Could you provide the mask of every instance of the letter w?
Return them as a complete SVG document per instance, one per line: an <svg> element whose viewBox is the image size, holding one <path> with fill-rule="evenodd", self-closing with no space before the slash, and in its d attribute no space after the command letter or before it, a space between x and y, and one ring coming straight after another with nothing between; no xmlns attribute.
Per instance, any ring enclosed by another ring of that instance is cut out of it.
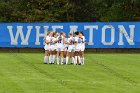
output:
<svg viewBox="0 0 140 93"><path fill-rule="evenodd" d="M33 27L34 26L27 26L28 31L27 32L26 36L24 38L23 30L23 26L17 26L17 31L14 38L14 35L13 30L13 26L7 26L7 28L9 31L10 36L11 40L11 45L18 45L18 38L20 34L21 42L22 40L21 45L28 45L28 41L31 31Z"/></svg>

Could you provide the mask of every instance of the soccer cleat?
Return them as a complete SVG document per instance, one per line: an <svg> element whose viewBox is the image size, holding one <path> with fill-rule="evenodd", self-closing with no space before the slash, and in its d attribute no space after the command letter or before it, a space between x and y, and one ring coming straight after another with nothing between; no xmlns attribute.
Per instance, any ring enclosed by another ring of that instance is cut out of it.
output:
<svg viewBox="0 0 140 93"><path fill-rule="evenodd" d="M73 65L73 63L69 63L72 65Z"/></svg>
<svg viewBox="0 0 140 93"><path fill-rule="evenodd" d="M78 65L82 65L80 62Z"/></svg>
<svg viewBox="0 0 140 93"><path fill-rule="evenodd" d="M43 64L47 64L49 63L45 63Z"/></svg>

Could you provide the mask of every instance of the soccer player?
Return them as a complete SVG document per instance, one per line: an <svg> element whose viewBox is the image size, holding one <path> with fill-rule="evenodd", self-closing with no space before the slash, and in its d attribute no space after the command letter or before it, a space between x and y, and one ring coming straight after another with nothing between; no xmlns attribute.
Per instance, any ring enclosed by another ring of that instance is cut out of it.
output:
<svg viewBox="0 0 140 93"><path fill-rule="evenodd" d="M59 33L55 32L54 31L51 44L50 49L50 56L51 56L50 60L50 64L55 64L55 60L57 52L56 51L57 47L56 49L57 45L58 39L58 34Z"/></svg>
<svg viewBox="0 0 140 93"><path fill-rule="evenodd" d="M77 65L76 64L80 65L81 64L80 53L81 42L82 42L81 38L79 36L79 32L75 32L74 42L75 44L75 54L74 52L75 58L75 63L73 64Z"/></svg>
<svg viewBox="0 0 140 93"><path fill-rule="evenodd" d="M48 64L49 62L50 48L51 37L53 33L51 31L49 32L48 32L44 38L45 46L44 45L45 53L44 60L44 64Z"/></svg>
<svg viewBox="0 0 140 93"><path fill-rule="evenodd" d="M81 41L80 54L81 64L84 65L84 54L85 46L85 42L86 40L83 32L79 32L79 36L82 42Z"/></svg>
<svg viewBox="0 0 140 93"><path fill-rule="evenodd" d="M64 32L64 36L63 34L64 38L64 41L63 39L64 44L63 49L64 50L63 53L63 64L68 64L68 58L67 53L69 44L68 46L68 39L66 38L66 34Z"/></svg>
<svg viewBox="0 0 140 93"><path fill-rule="evenodd" d="M70 59L70 64L73 64L75 60L74 57L74 38L72 34L73 33L69 33L69 37L67 42L69 46L68 47L67 55Z"/></svg>
<svg viewBox="0 0 140 93"><path fill-rule="evenodd" d="M64 46L66 34L64 32L60 32L60 35L58 39L57 48L57 64L63 64L63 60Z"/></svg>

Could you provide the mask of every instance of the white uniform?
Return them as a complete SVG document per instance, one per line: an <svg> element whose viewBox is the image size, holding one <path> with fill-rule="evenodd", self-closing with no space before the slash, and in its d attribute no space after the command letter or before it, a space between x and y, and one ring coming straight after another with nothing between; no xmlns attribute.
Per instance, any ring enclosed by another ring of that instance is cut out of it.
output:
<svg viewBox="0 0 140 93"><path fill-rule="evenodd" d="M50 42L51 42L52 38L48 36L46 36L44 40ZM46 44L46 42L44 48L46 50L50 50L50 44Z"/></svg>
<svg viewBox="0 0 140 93"><path fill-rule="evenodd" d="M82 41L77 35L74 39L74 41L78 42L75 44L75 51L80 51L81 49L81 45Z"/></svg>
<svg viewBox="0 0 140 93"><path fill-rule="evenodd" d="M68 44L64 44L63 48L65 52L66 50L67 52L68 48L69 45ZM66 38L65 37L64 42L68 42L68 38Z"/></svg>
<svg viewBox="0 0 140 93"><path fill-rule="evenodd" d="M53 51L57 49L57 43L54 43L56 44L50 45L50 50ZM57 38L53 37L52 36L52 40L53 44L57 39L58 41L58 36Z"/></svg>
<svg viewBox="0 0 140 93"><path fill-rule="evenodd" d="M64 43L63 38L65 37L61 36L61 42L60 40L57 44L57 48L56 51L64 51Z"/></svg>
<svg viewBox="0 0 140 93"><path fill-rule="evenodd" d="M70 45L68 47L68 52L70 52L74 51L74 43L72 42L72 38L74 37L70 37L70 39L69 37L67 41Z"/></svg>
<svg viewBox="0 0 140 93"><path fill-rule="evenodd" d="M81 38L82 42L80 47L80 51L84 51L85 49L85 40L86 40L84 36L82 36L82 40Z"/></svg>

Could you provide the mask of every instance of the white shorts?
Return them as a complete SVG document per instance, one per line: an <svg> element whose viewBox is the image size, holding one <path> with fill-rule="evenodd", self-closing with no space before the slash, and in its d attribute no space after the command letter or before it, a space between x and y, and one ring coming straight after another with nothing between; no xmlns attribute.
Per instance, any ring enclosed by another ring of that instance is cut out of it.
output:
<svg viewBox="0 0 140 93"><path fill-rule="evenodd" d="M50 49L50 45L47 45L47 43L44 47L44 49L49 51Z"/></svg>
<svg viewBox="0 0 140 93"><path fill-rule="evenodd" d="M56 51L66 51L66 46L62 45L64 44L59 44L59 42L56 46Z"/></svg>
<svg viewBox="0 0 140 93"><path fill-rule="evenodd" d="M65 44L63 48L65 50L63 51L68 51L68 49L69 45Z"/></svg>
<svg viewBox="0 0 140 93"><path fill-rule="evenodd" d="M56 46L57 45L50 45L50 49L51 51L55 51L57 49Z"/></svg>
<svg viewBox="0 0 140 93"><path fill-rule="evenodd" d="M78 52L82 49L81 48L80 44L76 45L75 44L75 49L74 50Z"/></svg>
<svg viewBox="0 0 140 93"><path fill-rule="evenodd" d="M80 48L80 52L81 50L82 52L85 51L85 46L81 46Z"/></svg>
<svg viewBox="0 0 140 93"><path fill-rule="evenodd" d="M68 52L74 52L75 47L73 46L75 45L69 45L68 50Z"/></svg>

